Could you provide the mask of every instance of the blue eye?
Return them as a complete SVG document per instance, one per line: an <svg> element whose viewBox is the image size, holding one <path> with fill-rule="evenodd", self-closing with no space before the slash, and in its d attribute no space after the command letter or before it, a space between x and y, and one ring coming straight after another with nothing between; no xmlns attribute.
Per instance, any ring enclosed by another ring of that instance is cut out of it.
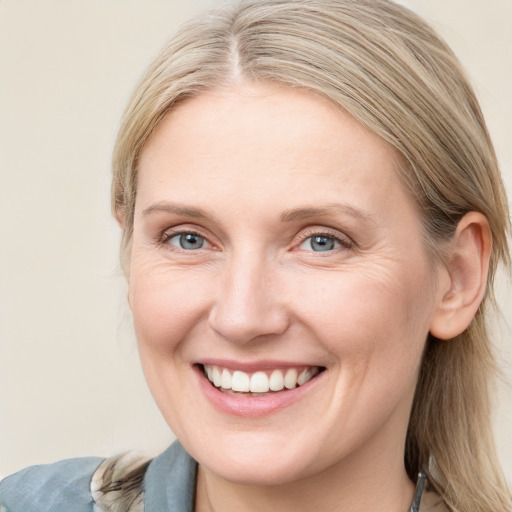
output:
<svg viewBox="0 0 512 512"><path fill-rule="evenodd" d="M317 252L324 252L333 250L341 246L339 240L333 236L324 234L320 234L309 237L303 241L300 245L300 249L312 251Z"/></svg>
<svg viewBox="0 0 512 512"><path fill-rule="evenodd" d="M187 251L193 250L197 250L203 248L207 242L204 237L195 233L182 233L175 235L168 238L168 243L174 246Z"/></svg>

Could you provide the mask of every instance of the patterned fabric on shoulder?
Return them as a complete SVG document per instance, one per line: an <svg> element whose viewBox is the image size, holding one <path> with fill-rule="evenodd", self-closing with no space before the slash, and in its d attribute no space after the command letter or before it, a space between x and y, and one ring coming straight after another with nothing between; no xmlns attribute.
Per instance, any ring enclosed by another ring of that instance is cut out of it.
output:
<svg viewBox="0 0 512 512"><path fill-rule="evenodd" d="M53 464L33 466L22 470L0 481L0 511L5 512L69 512L71 503L73 512L94 512L94 504L90 488L92 476L104 459L96 457L89 457L64 460Z"/></svg>
<svg viewBox="0 0 512 512"><path fill-rule="evenodd" d="M92 477L91 484L91 493L95 503L94 512L143 512L144 506L143 481L147 468L151 461L127 455L105 459L99 466Z"/></svg>

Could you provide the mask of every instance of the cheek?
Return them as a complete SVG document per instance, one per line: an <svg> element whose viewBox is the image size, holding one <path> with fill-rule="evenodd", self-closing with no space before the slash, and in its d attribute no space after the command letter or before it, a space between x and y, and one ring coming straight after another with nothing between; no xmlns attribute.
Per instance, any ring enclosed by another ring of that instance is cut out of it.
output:
<svg viewBox="0 0 512 512"><path fill-rule="evenodd" d="M147 268L134 262L129 285L129 300L134 322L137 339L142 352L147 351L160 354L172 352L189 333L199 328L202 318L208 309L207 297L211 296L206 281L190 271L173 271L168 268Z"/></svg>
<svg viewBox="0 0 512 512"><path fill-rule="evenodd" d="M364 366L367 360L378 358L382 364L396 365L397 361L419 359L424 344L427 337L432 300L428 288L430 278L426 268L416 265L408 271L406 265L388 265L385 270L370 266L360 269L354 268L342 273L331 272L324 276L319 274L316 279L305 278L298 282L292 296L301 297L298 316L304 319L329 351L341 360Z"/></svg>
<svg viewBox="0 0 512 512"><path fill-rule="evenodd" d="M432 303L425 286L428 274L404 271L399 273L359 273L331 276L330 285L318 287L318 296L309 288L309 295L313 298L303 310L302 317L308 318L309 328L332 357L333 393L331 400L331 424L340 425L340 408L343 409L343 424L348 428L347 432L360 433L365 429L368 435L398 407L403 407L403 418L408 415L423 351L428 333L429 313ZM423 289L426 293L417 293Z"/></svg>
<svg viewBox="0 0 512 512"><path fill-rule="evenodd" d="M194 406L194 395L188 387L191 383L186 379L190 369L186 353L190 344L201 338L200 331L206 325L202 320L207 309L206 300L210 295L201 276L194 277L193 272L173 271L169 267L146 265L134 259L131 269L131 278L129 284L129 299L143 372L150 390L162 414L176 435L186 438L182 422L189 417Z"/></svg>

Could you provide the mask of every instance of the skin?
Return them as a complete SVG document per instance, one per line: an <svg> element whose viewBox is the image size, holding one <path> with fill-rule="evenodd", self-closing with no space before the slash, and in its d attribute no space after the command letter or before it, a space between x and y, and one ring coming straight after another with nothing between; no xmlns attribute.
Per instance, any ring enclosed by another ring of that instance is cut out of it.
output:
<svg viewBox="0 0 512 512"><path fill-rule="evenodd" d="M159 124L141 153L129 279L129 295L143 368L154 399L177 437L200 465L195 510L404 511L409 507L414 487L402 466L405 435L423 348L432 323L439 322L439 309L450 285L448 274L429 264L421 236L421 220L412 198L403 190L396 173L396 156L391 148L331 103L312 94L273 85L241 83L233 87L212 91L185 101ZM326 367L312 387L287 407L268 415L247 418L219 412L203 395L193 365L207 358L227 359L236 362L281 361ZM179 244L181 233L198 233L205 242L201 249L182 249ZM317 252L311 247L311 237L320 233L337 242L332 250Z"/></svg>

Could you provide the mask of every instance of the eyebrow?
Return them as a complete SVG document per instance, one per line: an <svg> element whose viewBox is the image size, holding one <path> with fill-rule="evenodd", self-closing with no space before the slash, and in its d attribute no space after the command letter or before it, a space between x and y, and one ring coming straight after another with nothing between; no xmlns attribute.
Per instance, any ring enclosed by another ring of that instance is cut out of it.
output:
<svg viewBox="0 0 512 512"><path fill-rule="evenodd" d="M306 220L312 218L316 218L334 214L342 214L351 216L370 224L376 224L375 215L363 210L349 205L337 204L330 204L322 208L312 207L307 207L285 210L280 217L281 222L289 223L299 220ZM155 212L163 212L190 217L201 220L206 220L213 217L199 208L187 206L165 201L161 201L153 204L142 211L142 217Z"/></svg>
<svg viewBox="0 0 512 512"><path fill-rule="evenodd" d="M284 211L281 215L281 222L291 222L299 220L303 220L316 217L321 217L334 214L342 214L351 216L370 224L376 224L375 215L361 209L349 205L337 204L330 204L321 208L309 207L293 209Z"/></svg>
<svg viewBox="0 0 512 512"><path fill-rule="evenodd" d="M181 205L164 201L153 204L147 208L142 211L142 216L145 216L155 212L163 212L186 216L202 220L206 220L209 216L202 210L198 208Z"/></svg>

